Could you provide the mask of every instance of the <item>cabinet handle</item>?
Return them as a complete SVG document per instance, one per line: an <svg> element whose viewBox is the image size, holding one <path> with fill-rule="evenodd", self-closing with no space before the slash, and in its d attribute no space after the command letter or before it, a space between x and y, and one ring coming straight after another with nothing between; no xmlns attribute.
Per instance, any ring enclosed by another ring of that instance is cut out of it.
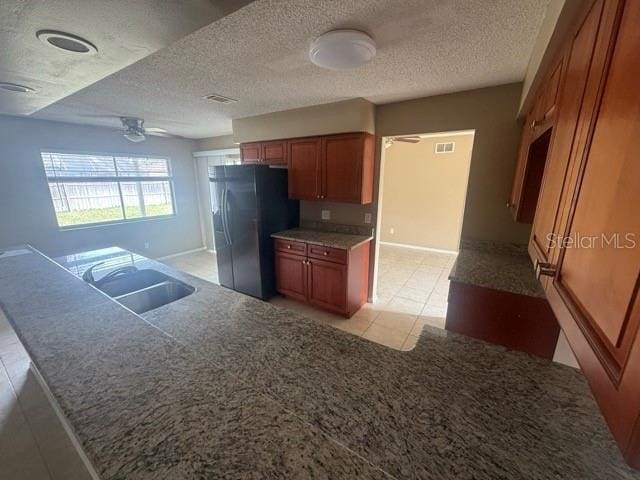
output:
<svg viewBox="0 0 640 480"><path fill-rule="evenodd" d="M287 249L291 249L291 245L287 245L286 247Z"/></svg>
<svg viewBox="0 0 640 480"><path fill-rule="evenodd" d="M556 273L557 269L553 264L545 262L540 262L536 259L535 266L535 273L537 280L542 276L547 276L554 277Z"/></svg>
<svg viewBox="0 0 640 480"><path fill-rule="evenodd" d="M325 256L328 256L328 252L324 251L326 252L323 252L324 257Z"/></svg>

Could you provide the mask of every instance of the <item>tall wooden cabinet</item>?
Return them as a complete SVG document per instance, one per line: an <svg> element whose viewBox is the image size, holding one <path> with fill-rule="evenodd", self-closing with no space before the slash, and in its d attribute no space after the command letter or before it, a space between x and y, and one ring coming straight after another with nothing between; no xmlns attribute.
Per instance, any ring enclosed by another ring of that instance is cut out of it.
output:
<svg viewBox="0 0 640 480"><path fill-rule="evenodd" d="M640 94L638 89L640 40L640 2L633 0L597 0L589 3L565 47L567 62L566 73L560 80L559 99L540 196L535 215L529 250L551 306L577 358L611 430L627 461L636 468L640 467L640 338L637 333L640 322L640 220L640 160L638 156L640 133Z"/></svg>

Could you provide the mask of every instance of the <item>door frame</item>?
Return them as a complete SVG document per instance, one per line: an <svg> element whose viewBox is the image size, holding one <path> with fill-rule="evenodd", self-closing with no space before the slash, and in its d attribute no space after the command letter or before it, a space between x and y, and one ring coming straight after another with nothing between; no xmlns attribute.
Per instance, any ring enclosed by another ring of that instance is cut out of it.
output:
<svg viewBox="0 0 640 480"><path fill-rule="evenodd" d="M382 136L378 145L380 152L379 174L377 178L377 194L375 198L376 203L375 212L374 257L372 272L372 282L368 301L371 303L377 301L378 273L380 244L381 244L380 236L382 220L382 208L384 197L384 176L386 156L386 152L385 143L390 139L407 136L419 136L422 138L429 138L446 136L448 137L453 136L472 135L472 140L465 178L465 197L462 208L462 215L457 229L458 243L460 247L462 227L467 204L467 199L471 164L475 142L476 129L469 129L465 130L458 130L423 133L407 133L395 135ZM435 251L444 252L440 249L423 247L406 247L422 250Z"/></svg>

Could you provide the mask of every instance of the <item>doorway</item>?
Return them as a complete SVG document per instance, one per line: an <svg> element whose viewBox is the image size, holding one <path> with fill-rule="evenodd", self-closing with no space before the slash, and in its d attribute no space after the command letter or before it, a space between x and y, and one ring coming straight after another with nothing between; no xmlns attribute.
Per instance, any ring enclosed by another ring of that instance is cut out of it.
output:
<svg viewBox="0 0 640 480"><path fill-rule="evenodd" d="M375 253L374 284L371 308L379 312L373 322L380 327L407 333L409 342L416 341L425 325L444 329L449 285L448 276L459 250L474 135L474 130L382 137L380 176Z"/></svg>

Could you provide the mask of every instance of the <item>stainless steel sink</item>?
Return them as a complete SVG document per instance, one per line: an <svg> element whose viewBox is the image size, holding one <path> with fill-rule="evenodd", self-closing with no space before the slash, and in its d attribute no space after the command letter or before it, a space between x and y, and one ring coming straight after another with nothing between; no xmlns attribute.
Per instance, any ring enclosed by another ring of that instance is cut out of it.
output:
<svg viewBox="0 0 640 480"><path fill-rule="evenodd" d="M95 286L111 297L118 297L133 292L174 279L165 274L153 269L143 269L125 275L121 275Z"/></svg>
<svg viewBox="0 0 640 480"><path fill-rule="evenodd" d="M188 296L194 292L195 288L177 280L173 279L172 280L148 287L144 289L115 298L115 300L136 313L141 314Z"/></svg>
<svg viewBox="0 0 640 480"><path fill-rule="evenodd" d="M196 288L156 270L150 269L143 269L124 274L120 274L102 283L94 283L95 286L121 304L138 314L146 312L183 298L193 293Z"/></svg>

